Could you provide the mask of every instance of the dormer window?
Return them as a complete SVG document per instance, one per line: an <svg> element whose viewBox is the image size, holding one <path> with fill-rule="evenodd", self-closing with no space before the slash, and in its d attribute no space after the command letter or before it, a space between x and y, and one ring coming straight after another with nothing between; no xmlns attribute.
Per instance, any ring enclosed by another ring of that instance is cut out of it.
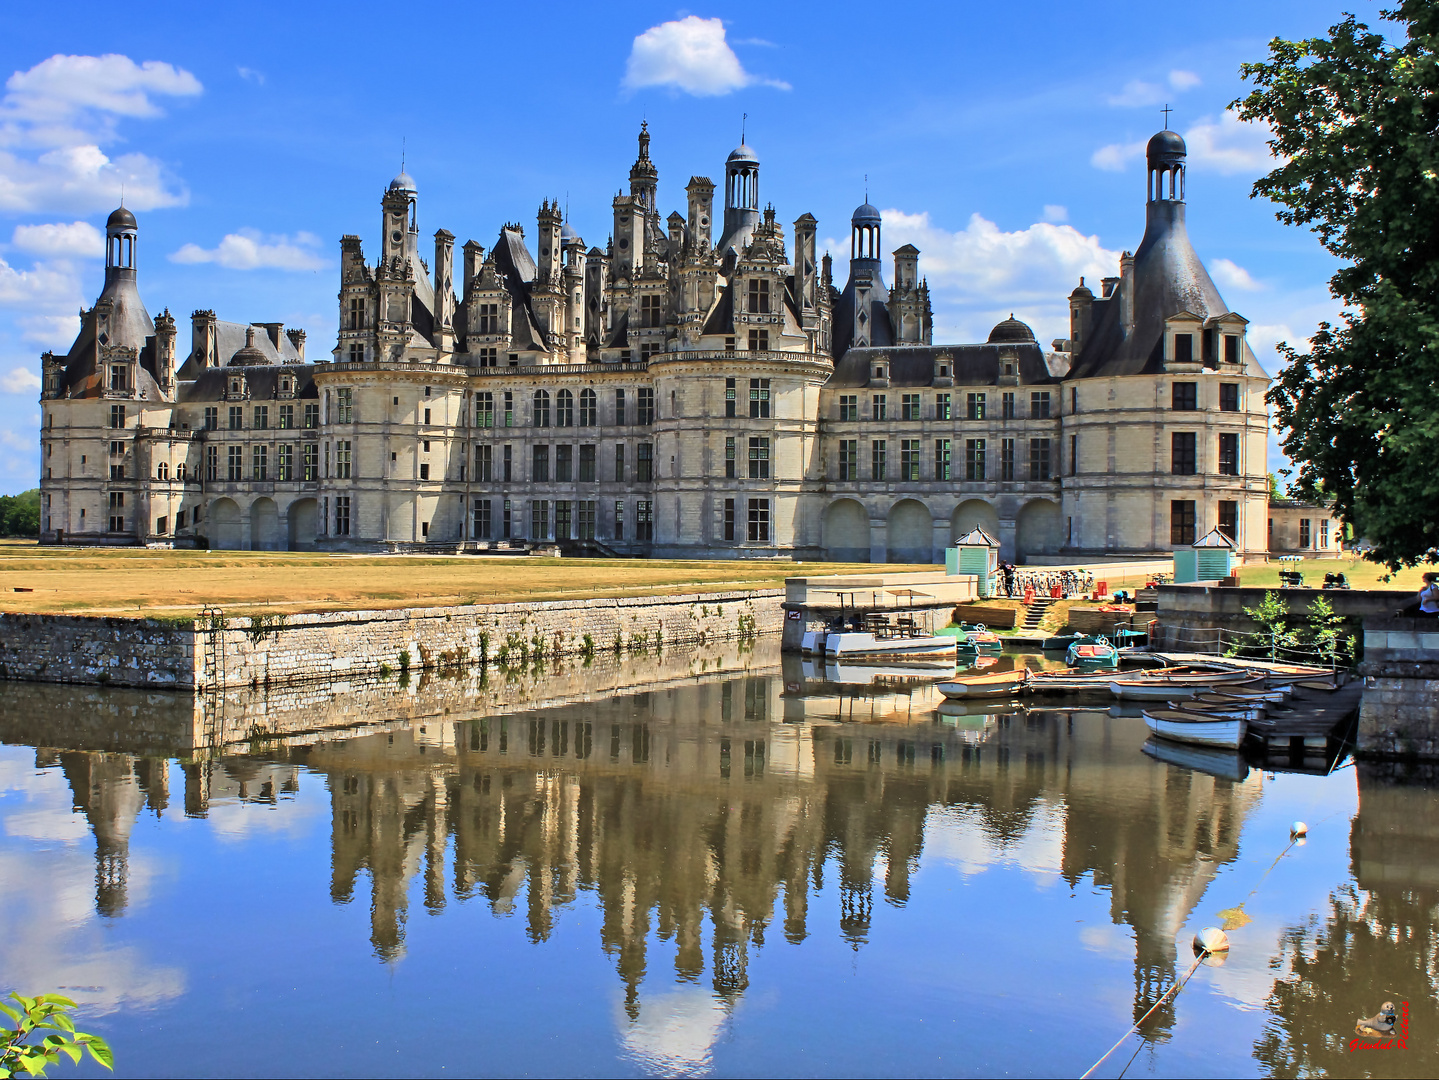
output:
<svg viewBox="0 0 1439 1080"><path fill-rule="evenodd" d="M1017 375L1017 365L1012 361L1005 361L1002 366L1002 375L1012 377Z"/></svg>
<svg viewBox="0 0 1439 1080"><path fill-rule="evenodd" d="M110 388L114 391L123 392L129 390L128 366L116 364L110 366Z"/></svg>
<svg viewBox="0 0 1439 1080"><path fill-rule="evenodd" d="M1194 358L1193 333L1176 333L1174 337L1174 362L1179 363L1192 363Z"/></svg>
<svg viewBox="0 0 1439 1080"><path fill-rule="evenodd" d="M940 364L938 373L941 378L946 378L950 377L951 373L950 365L946 364Z"/></svg>
<svg viewBox="0 0 1439 1080"><path fill-rule="evenodd" d="M1239 335L1226 334L1223 338L1223 363L1236 365L1240 363L1240 339Z"/></svg>
<svg viewBox="0 0 1439 1080"><path fill-rule="evenodd" d="M887 361L873 364L873 379L882 381L889 379L889 366Z"/></svg>

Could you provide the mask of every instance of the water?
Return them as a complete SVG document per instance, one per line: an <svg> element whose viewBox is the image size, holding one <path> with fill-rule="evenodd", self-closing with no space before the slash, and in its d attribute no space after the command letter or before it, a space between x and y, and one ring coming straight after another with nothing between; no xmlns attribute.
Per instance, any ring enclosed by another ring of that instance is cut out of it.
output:
<svg viewBox="0 0 1439 1080"><path fill-rule="evenodd" d="M0 683L0 988L63 991L83 1002L82 1026L111 1040L121 1075L433 1074L720 1075L1080 1075L1191 966L1191 935L1246 901L1227 964L1201 968L1096 1075L1142 1075L1438 1075L1439 797L1365 765L1324 776L1247 771L1232 760L1201 772L1147 757L1143 720L1089 708L940 716L933 688L895 674L878 684L839 684L760 645L756 652L706 650L511 673L282 691L244 690L209 704L165 695ZM1410 1004L1408 1049L1349 1051L1354 1021L1387 999ZM1309 839L1274 864L1295 818L1311 823Z"/></svg>

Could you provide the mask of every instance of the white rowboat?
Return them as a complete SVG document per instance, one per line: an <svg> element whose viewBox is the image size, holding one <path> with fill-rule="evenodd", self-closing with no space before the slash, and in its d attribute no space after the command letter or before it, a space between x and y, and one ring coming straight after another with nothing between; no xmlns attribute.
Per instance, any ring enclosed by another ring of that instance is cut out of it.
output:
<svg viewBox="0 0 1439 1080"><path fill-rule="evenodd" d="M1237 750L1243 743L1247 730L1246 720L1236 718L1220 718L1208 719L1195 714L1176 711L1156 710L1146 710L1143 715L1150 730L1155 735L1178 742Z"/></svg>

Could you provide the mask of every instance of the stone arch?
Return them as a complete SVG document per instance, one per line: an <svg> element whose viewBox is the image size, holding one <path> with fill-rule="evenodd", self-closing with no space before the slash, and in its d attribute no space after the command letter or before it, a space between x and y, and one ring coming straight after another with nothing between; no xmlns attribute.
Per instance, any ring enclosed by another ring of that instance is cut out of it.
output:
<svg viewBox="0 0 1439 1080"><path fill-rule="evenodd" d="M316 540L319 528L318 511L318 501L313 498L304 498L292 502L287 510L288 548L292 551L308 551L317 549Z"/></svg>
<svg viewBox="0 0 1439 1080"><path fill-rule="evenodd" d="M1017 558L1021 560L1031 555L1052 555L1058 553L1063 540L1060 521L1060 512L1058 504L1045 499L1035 499L1026 504L1017 515L1015 531L1015 545Z"/></svg>
<svg viewBox="0 0 1439 1080"><path fill-rule="evenodd" d="M283 550L282 537L277 505L272 498L262 497L254 501L250 508L251 538L250 546L252 550Z"/></svg>
<svg viewBox="0 0 1439 1080"><path fill-rule="evenodd" d="M871 557L868 511L855 499L843 498L832 503L825 509L822 520L822 534L821 539L825 558L831 561L850 562L869 562Z"/></svg>
<svg viewBox="0 0 1439 1080"><path fill-rule="evenodd" d="M977 527L981 528L992 537L998 540L1000 528L998 513L993 505L983 499L971 499L960 503L952 513L950 541L954 542Z"/></svg>
<svg viewBox="0 0 1439 1080"><path fill-rule="evenodd" d="M243 520L239 506L234 500L227 498L220 498L212 501L207 509L207 535L210 547L217 550L239 550L243 548Z"/></svg>
<svg viewBox="0 0 1439 1080"><path fill-rule="evenodd" d="M889 513L887 524L887 563L931 563L933 558L933 521L929 510L923 503L913 499L904 499L894 504Z"/></svg>

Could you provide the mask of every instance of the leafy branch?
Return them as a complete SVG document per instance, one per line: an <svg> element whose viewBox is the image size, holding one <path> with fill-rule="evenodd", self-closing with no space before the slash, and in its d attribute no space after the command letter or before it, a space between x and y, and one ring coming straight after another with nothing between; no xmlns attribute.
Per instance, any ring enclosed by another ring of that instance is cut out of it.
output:
<svg viewBox="0 0 1439 1080"><path fill-rule="evenodd" d="M113 1054L106 1042L98 1036L77 1031L69 1013L77 1007L75 1001L59 995L44 994L31 998L15 992L10 995L13 1006L0 1000L0 1009L16 1026L12 1028L0 1027L0 1078L7 1080L18 1072L44 1077L46 1068L58 1062L62 1053L77 1065L85 1051L105 1068L113 1070Z"/></svg>

